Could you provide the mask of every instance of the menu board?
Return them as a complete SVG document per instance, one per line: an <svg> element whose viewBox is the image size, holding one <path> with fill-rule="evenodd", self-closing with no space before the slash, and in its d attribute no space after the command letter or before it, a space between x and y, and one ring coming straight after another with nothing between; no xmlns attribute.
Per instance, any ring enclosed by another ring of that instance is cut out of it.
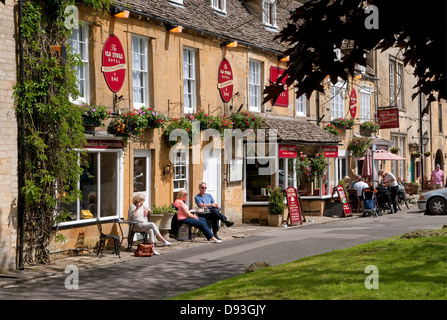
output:
<svg viewBox="0 0 447 320"><path fill-rule="evenodd" d="M286 189L286 195L288 204L289 214L288 220L290 219L291 226L298 223L302 224L301 208L300 206L299 197L297 196L297 192L295 188L291 187L290 187Z"/></svg>

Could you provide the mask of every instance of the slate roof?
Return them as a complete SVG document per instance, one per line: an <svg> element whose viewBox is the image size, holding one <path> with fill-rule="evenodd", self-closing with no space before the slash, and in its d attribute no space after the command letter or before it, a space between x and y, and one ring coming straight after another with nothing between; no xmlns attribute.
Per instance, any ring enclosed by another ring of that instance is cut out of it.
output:
<svg viewBox="0 0 447 320"><path fill-rule="evenodd" d="M305 119L293 118L282 116L277 116L271 115L265 116L261 115L266 126L266 129L277 129L277 138L279 142L301 145L318 145L331 146L338 145L340 141L338 137L326 131L314 124L309 122Z"/></svg>
<svg viewBox="0 0 447 320"><path fill-rule="evenodd" d="M115 6L128 10L133 13L148 17L152 20L157 20L166 23L181 25L187 30L193 30L208 36L233 39L245 45L270 51L280 55L286 48L285 44L280 44L279 40L272 40L279 32L265 27L262 18L253 14L238 0L226 0L226 14L222 14L218 13L211 7L210 0L183 0L183 6L173 4L167 0L115 0ZM299 1L278 1L277 10L277 20L278 30L285 26L290 16L291 11L300 5Z"/></svg>

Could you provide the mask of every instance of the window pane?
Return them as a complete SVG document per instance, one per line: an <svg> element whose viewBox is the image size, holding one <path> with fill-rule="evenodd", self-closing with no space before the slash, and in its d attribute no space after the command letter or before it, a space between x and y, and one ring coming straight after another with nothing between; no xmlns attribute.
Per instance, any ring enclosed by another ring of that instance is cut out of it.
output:
<svg viewBox="0 0 447 320"><path fill-rule="evenodd" d="M97 164L97 153L89 153L87 157L87 161L85 163L81 163L81 168L84 170L81 176L80 182L81 200L81 210L90 210L92 214L96 217L97 215L97 196L98 184L97 175L98 171Z"/></svg>
<svg viewBox="0 0 447 320"><path fill-rule="evenodd" d="M101 196L100 203L101 217L117 215L117 204L118 186L117 153L101 153L101 162L100 160L101 168L101 190L100 192Z"/></svg>
<svg viewBox="0 0 447 320"><path fill-rule="evenodd" d="M259 175L258 168L268 168L270 163L263 164L259 163L257 159L254 164L249 164L246 160L246 201L253 202L268 201L268 196L263 194L262 191L266 189L268 185L273 186L273 180L274 175Z"/></svg>
<svg viewBox="0 0 447 320"><path fill-rule="evenodd" d="M146 157L135 157L134 160L134 193L137 192L147 191L148 190L146 180L147 165L146 161Z"/></svg>

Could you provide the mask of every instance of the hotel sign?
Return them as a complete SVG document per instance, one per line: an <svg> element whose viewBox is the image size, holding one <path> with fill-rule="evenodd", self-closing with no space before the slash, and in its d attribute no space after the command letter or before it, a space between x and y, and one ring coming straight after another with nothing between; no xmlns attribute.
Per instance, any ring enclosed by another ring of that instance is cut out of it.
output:
<svg viewBox="0 0 447 320"><path fill-rule="evenodd" d="M233 87L234 89L233 80L233 74L232 69L228 60L224 58L221 62L219 67L218 74L218 89L219 89L222 100L227 103L231 100L233 93Z"/></svg>
<svg viewBox="0 0 447 320"><path fill-rule="evenodd" d="M388 109L382 109L377 111L378 121L380 125L380 129L399 128L399 112L398 108L390 108Z"/></svg>
<svg viewBox="0 0 447 320"><path fill-rule="evenodd" d="M288 92L288 87L286 84L286 77L284 77L281 82L282 83L284 87L284 91L279 95L274 105L278 106L287 107L289 103ZM270 70L270 79L271 83L276 83L277 79L281 76L282 76L285 70L281 68L275 67L271 67Z"/></svg>
<svg viewBox="0 0 447 320"><path fill-rule="evenodd" d="M126 70L126 63L125 59L124 50L120 41L116 35L111 34L106 41L103 48L102 59L102 71L104 74L105 80L111 91L116 93L120 90L124 83Z"/></svg>

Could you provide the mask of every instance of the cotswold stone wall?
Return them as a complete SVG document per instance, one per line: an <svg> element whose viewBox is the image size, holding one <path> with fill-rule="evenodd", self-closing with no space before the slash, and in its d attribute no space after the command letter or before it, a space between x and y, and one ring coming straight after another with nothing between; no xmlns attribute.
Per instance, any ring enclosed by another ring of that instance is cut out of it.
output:
<svg viewBox="0 0 447 320"><path fill-rule="evenodd" d="M14 6L14 0L6 0L4 4L0 2L0 106L0 271L15 268L17 229L17 198L18 188L17 165L18 158L17 151L17 124L12 96L13 94L13 87L16 82L16 59L15 52L16 46L15 37Z"/></svg>

